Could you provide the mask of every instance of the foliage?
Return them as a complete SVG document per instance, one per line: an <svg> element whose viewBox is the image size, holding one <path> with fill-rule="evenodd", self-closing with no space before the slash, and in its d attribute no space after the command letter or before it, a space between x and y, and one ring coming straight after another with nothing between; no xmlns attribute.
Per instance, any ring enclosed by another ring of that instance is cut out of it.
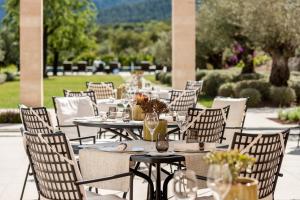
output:
<svg viewBox="0 0 300 200"><path fill-rule="evenodd" d="M271 57L265 54L260 54L255 56L253 61L255 66L260 66L265 64L270 61L271 61Z"/></svg>
<svg viewBox="0 0 300 200"><path fill-rule="evenodd" d="M258 80L264 78L264 76L258 73L243 73L245 74L241 74L235 77L233 81L235 82L239 81L248 80Z"/></svg>
<svg viewBox="0 0 300 200"><path fill-rule="evenodd" d="M258 90L253 88L244 88L246 89L242 89L239 95L239 97L249 98L247 102L247 105L250 107L257 107L261 102L261 96L262 96Z"/></svg>
<svg viewBox="0 0 300 200"><path fill-rule="evenodd" d="M235 83L233 83L229 82L229 83L222 84L218 90L218 94L219 96L228 97L234 97L235 95L234 91L235 85Z"/></svg>
<svg viewBox="0 0 300 200"><path fill-rule="evenodd" d="M160 114L164 113L168 113L169 111L168 106L163 102L157 99L152 99L148 101L143 101L140 105L142 109L144 112L145 113L157 113L158 116L160 116Z"/></svg>
<svg viewBox="0 0 300 200"><path fill-rule="evenodd" d="M278 118L283 121L294 122L298 122L296 123L300 122L300 107L297 107L292 109L286 110L280 110L278 113Z"/></svg>
<svg viewBox="0 0 300 200"><path fill-rule="evenodd" d="M259 80L246 80L238 82L237 83L235 89L235 94L236 96L240 96L241 89L242 90L246 88L251 88L256 89L260 92L262 99L263 100L265 101L269 99L270 94L270 90L271 84L266 81L267 80L261 79Z"/></svg>
<svg viewBox="0 0 300 200"><path fill-rule="evenodd" d="M44 38L44 64L46 66L48 54L51 54L53 65L55 68L59 65L60 55L67 59L76 55L87 49L93 49L95 46L95 40L91 33L93 33L94 25L95 10L93 6L94 5L91 0L66 0L54 1L48 0L44 2L44 24L43 28ZM18 41L19 35L19 25L19 0L7 0L5 4L6 15L4 19L4 23L12 33L15 33L14 41Z"/></svg>
<svg viewBox="0 0 300 200"><path fill-rule="evenodd" d="M152 54L155 58L155 63L160 65L167 66L172 66L172 60L171 56L172 52L171 41L171 35L170 31L169 33L164 32L166 33L161 33L160 38L154 45L151 50Z"/></svg>
<svg viewBox="0 0 300 200"><path fill-rule="evenodd" d="M162 78L162 83L168 85L172 85L172 77L171 73L166 73L163 79Z"/></svg>
<svg viewBox="0 0 300 200"><path fill-rule="evenodd" d="M196 80L198 81L203 79L207 74L208 73L210 73L206 70L197 70L196 73Z"/></svg>
<svg viewBox="0 0 300 200"><path fill-rule="evenodd" d="M232 176L232 180L234 184L235 183L241 172L244 170L250 171L253 164L255 163L256 159L251 157L248 155L240 153L238 150L233 150L229 151L218 151L209 153L203 158L208 162L206 163L212 164L223 165L227 164L230 170Z"/></svg>
<svg viewBox="0 0 300 200"><path fill-rule="evenodd" d="M232 78L233 77L228 74L224 73L219 73L214 71L206 75L203 79L204 84L203 85L203 92L207 95L213 97L217 95L218 94L218 90L220 86L224 83L229 82Z"/></svg>
<svg viewBox="0 0 300 200"><path fill-rule="evenodd" d="M292 88L288 87L278 87L272 86L270 92L270 97L272 102L277 106L290 106L296 100L296 96L295 92Z"/></svg>
<svg viewBox="0 0 300 200"><path fill-rule="evenodd" d="M0 123L21 123L20 115L19 112L8 110L9 111L4 111L0 112Z"/></svg>
<svg viewBox="0 0 300 200"><path fill-rule="evenodd" d="M300 101L300 81L292 81L290 85L291 88L294 89L297 99L298 104Z"/></svg>

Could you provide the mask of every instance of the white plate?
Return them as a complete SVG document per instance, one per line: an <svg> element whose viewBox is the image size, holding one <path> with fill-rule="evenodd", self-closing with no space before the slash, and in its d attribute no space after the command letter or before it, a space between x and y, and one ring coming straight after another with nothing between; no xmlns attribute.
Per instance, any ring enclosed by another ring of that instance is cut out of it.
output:
<svg viewBox="0 0 300 200"><path fill-rule="evenodd" d="M152 152L149 152L145 155L154 156L168 156L173 155L176 153L174 151L170 151L159 153L161 152L154 151L150 151Z"/></svg>

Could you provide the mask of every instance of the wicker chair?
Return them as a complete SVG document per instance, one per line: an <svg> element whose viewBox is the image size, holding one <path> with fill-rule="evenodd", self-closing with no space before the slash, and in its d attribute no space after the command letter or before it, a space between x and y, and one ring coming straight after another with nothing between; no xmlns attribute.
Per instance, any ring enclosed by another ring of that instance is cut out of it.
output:
<svg viewBox="0 0 300 200"><path fill-rule="evenodd" d="M188 123L190 123L194 122L188 129L185 133L184 138L186 137L187 142L218 142L222 143L224 131L225 130L226 122L227 119L230 106L225 106L227 107L216 109L205 109L191 108L188 110L187 119Z"/></svg>
<svg viewBox="0 0 300 200"><path fill-rule="evenodd" d="M79 169L78 165L67 139L63 133L43 134L33 134L26 132L25 135L26 152L28 156L35 180L40 199L54 200L59 199L63 200L66 199L78 200L99 199L112 200L125 199L114 195L109 195L101 196L95 193L85 191L83 185L98 182L111 180L130 176L130 195L129 199L133 200L133 173L129 172L108 177L83 181Z"/></svg>
<svg viewBox="0 0 300 200"><path fill-rule="evenodd" d="M259 181L259 189L258 193L259 199L274 199L274 194L278 178L280 175L280 170L284 154L284 150L287 143L288 138L290 130L287 130L283 132L278 134L263 134L259 140L251 147L247 153L251 156L256 158L256 162L252 168L251 173L245 171L241 173L241 176L254 178ZM235 133L234 137L232 142L231 149L237 149L242 150L246 148L259 134ZM281 137L283 140L282 142Z"/></svg>
<svg viewBox="0 0 300 200"><path fill-rule="evenodd" d="M84 91L76 92L68 90L63 90L64 96L67 97L78 97L89 96L91 99L92 100L94 109L95 115L98 115L98 107L96 106L97 104L95 93L94 91Z"/></svg>
<svg viewBox="0 0 300 200"><path fill-rule="evenodd" d="M112 97L115 98L114 85L112 82L102 82L98 83L88 82L86 84L88 92L89 91L94 91L95 93L96 99L107 99Z"/></svg>
<svg viewBox="0 0 300 200"><path fill-rule="evenodd" d="M203 81L192 81L190 80L186 82L185 90L196 90L197 97L199 98L202 90L203 85Z"/></svg>
<svg viewBox="0 0 300 200"><path fill-rule="evenodd" d="M171 93L170 98L170 105L169 107L171 111L182 111L187 112L189 108L191 108L195 107L197 103L197 99L196 92L195 90L171 90L170 93ZM183 93L185 94L182 94Z"/></svg>

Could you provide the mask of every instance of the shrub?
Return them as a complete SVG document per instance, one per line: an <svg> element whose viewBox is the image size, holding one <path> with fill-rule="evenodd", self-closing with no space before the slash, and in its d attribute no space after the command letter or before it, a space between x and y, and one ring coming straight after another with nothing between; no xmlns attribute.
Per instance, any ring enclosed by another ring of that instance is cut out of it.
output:
<svg viewBox="0 0 300 200"><path fill-rule="evenodd" d="M0 84L5 82L7 77L7 75L5 74L0 74Z"/></svg>
<svg viewBox="0 0 300 200"><path fill-rule="evenodd" d="M222 84L218 90L218 94L219 96L228 97L234 97L235 95L234 91L235 85L235 83L224 83L226 84Z"/></svg>
<svg viewBox="0 0 300 200"><path fill-rule="evenodd" d="M300 120L300 107L296 107L298 108L294 108L289 110L283 110L279 111L278 116L279 119L283 121L295 122L299 122Z"/></svg>
<svg viewBox="0 0 300 200"><path fill-rule="evenodd" d="M15 79L15 75L9 72L5 72L6 76L6 81L14 81Z"/></svg>
<svg viewBox="0 0 300 200"><path fill-rule="evenodd" d="M218 72L212 72L208 74L203 78L204 83L203 86L203 92L207 95L211 97L215 97L218 93L218 90L219 88L223 83L230 82L231 78L231 76L227 74Z"/></svg>
<svg viewBox="0 0 300 200"><path fill-rule="evenodd" d="M300 100L300 81L294 81L290 84L292 89L294 89L296 96L297 101L299 104Z"/></svg>
<svg viewBox="0 0 300 200"><path fill-rule="evenodd" d="M161 82L163 82L164 78L165 78L166 74L165 72L160 72L158 76L158 80Z"/></svg>
<svg viewBox="0 0 300 200"><path fill-rule="evenodd" d="M166 84L171 85L172 83L172 77L170 73L166 73L162 81L163 84Z"/></svg>
<svg viewBox="0 0 300 200"><path fill-rule="evenodd" d="M208 73L208 72L204 70L199 70L201 71L197 71L196 74L196 80L198 81L203 79Z"/></svg>
<svg viewBox="0 0 300 200"><path fill-rule="evenodd" d="M278 87L272 86L270 92L270 98L272 102L273 103L277 106L290 106L296 99L296 95L294 89L293 89L289 87Z"/></svg>
<svg viewBox="0 0 300 200"><path fill-rule="evenodd" d="M247 80L241 81L236 83L235 91L235 95L238 96L240 96L241 89L242 90L246 88L252 88L257 90L260 92L262 100L268 100L270 95L270 90L271 84L265 80L263 79L259 79L261 80Z"/></svg>
<svg viewBox="0 0 300 200"><path fill-rule="evenodd" d="M21 121L20 117L19 112L13 111L3 111L5 112L0 112L0 123L21 123Z"/></svg>
<svg viewBox="0 0 300 200"><path fill-rule="evenodd" d="M258 90L253 88L246 88L242 90L241 90L239 98L240 97L249 98L247 102L247 105L250 107L257 107L261 102L261 96L262 96Z"/></svg>
<svg viewBox="0 0 300 200"><path fill-rule="evenodd" d="M235 77L233 81L235 82L239 81L248 80L258 80L264 77L263 75L256 73L247 73L245 74L240 74Z"/></svg>

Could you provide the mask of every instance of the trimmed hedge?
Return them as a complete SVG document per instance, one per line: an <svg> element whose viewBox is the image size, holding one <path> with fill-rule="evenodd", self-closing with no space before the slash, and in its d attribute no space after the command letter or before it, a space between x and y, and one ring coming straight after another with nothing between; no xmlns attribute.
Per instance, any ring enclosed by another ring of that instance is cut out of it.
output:
<svg viewBox="0 0 300 200"><path fill-rule="evenodd" d="M296 95L295 90L289 87L278 87L272 86L270 92L270 98L273 104L277 106L289 106L294 102L296 101Z"/></svg>
<svg viewBox="0 0 300 200"><path fill-rule="evenodd" d="M13 111L3 111L5 112L0 112L0 123L21 123L20 115L19 112Z"/></svg>
<svg viewBox="0 0 300 200"><path fill-rule="evenodd" d="M247 105L250 107L257 107L260 103L261 105L261 96L260 92L256 89L252 88L246 88L242 90L241 90L239 98L240 97L249 98L247 102Z"/></svg>
<svg viewBox="0 0 300 200"><path fill-rule="evenodd" d="M261 80L246 80L238 82L236 84L235 90L235 94L236 96L240 96L241 89L242 90L248 88L253 88L259 91L261 95L262 100L265 101L269 100L270 94L270 90L271 84L265 80L263 79L259 79Z"/></svg>
<svg viewBox="0 0 300 200"><path fill-rule="evenodd" d="M224 83L226 84L222 84L218 90L218 94L219 96L228 97L235 97L234 89L235 89L236 84L234 83Z"/></svg>
<svg viewBox="0 0 300 200"><path fill-rule="evenodd" d="M214 97L218 94L218 90L219 88L223 83L230 82L232 78L230 75L224 73L212 72L211 72L203 78L203 91L207 96Z"/></svg>

